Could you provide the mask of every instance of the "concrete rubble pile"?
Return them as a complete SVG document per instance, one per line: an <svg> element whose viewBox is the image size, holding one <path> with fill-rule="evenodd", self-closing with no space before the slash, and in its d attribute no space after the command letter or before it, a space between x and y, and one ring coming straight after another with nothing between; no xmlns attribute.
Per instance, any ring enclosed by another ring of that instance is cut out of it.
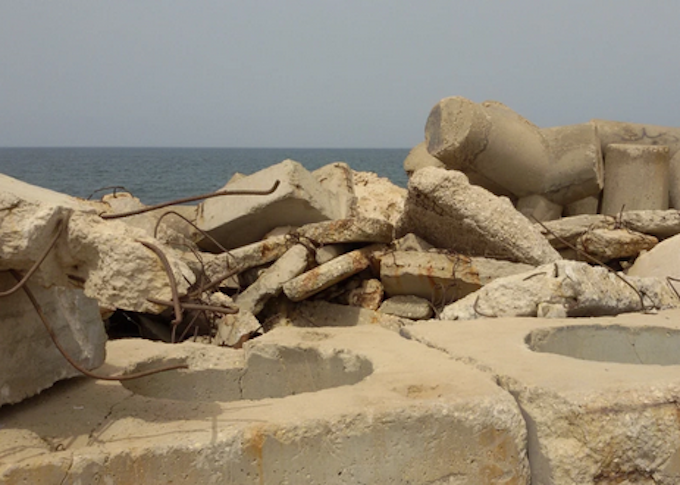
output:
<svg viewBox="0 0 680 485"><path fill-rule="evenodd" d="M378 339L371 332L388 329L396 342L396 333L435 348L439 327L455 332L456 325L505 325L507 317L535 317L555 322L628 313L650 314L680 306L675 280L680 274L680 129L595 120L578 125L540 129L501 103L451 97L437 103L426 122L425 141L414 148L403 163L410 180L406 190L372 173L356 172L340 161L311 172L290 159L250 175L235 174L219 193L197 204L149 209L129 193L108 194L99 201L88 201L41 189L0 174L0 350L4 371L0 377L0 406L17 403L79 373L63 357L44 328L47 324L67 354L87 370L104 365L107 348L115 360L102 367L132 372L161 361L187 361L194 372L218 368L237 375L238 389L200 391L221 394L213 400L256 399L296 394L274 378L266 391L244 392L248 369L287 358L301 369L341 359L340 368L361 374L356 382L385 367L398 369L373 347L370 362L347 361L351 346L344 339L339 356L312 346L304 358L279 349L276 335L315 340L343 339L343 327L356 327L357 338ZM474 469L489 483L527 483L531 475L551 477L535 483L580 483L550 449L526 450L527 439L533 448L542 438L524 430L524 408L508 395L507 409L493 418L498 435L481 441L481 447L502 442L508 453L495 457L497 468ZM469 356L445 336L439 354L449 353L484 380L495 364L485 364L484 356ZM168 343L187 342L169 351L142 347L125 338L106 343L109 338L136 336ZM423 483L458 473L463 483L475 483L466 472L438 469L434 475L402 482ZM500 386L509 392L527 393L511 371ZM411 384L405 393L426 394L437 388ZM609 475L581 470L579 477L604 481ZM147 387L130 385L117 403ZM159 380L149 388L165 393L172 383ZM309 364L309 352L321 352L318 363ZM82 469L63 476L89 477ZM154 397L183 400L181 393ZM6 476L20 477L11 465ZM465 406L476 407L473 395ZM271 378L268 370L257 379ZM325 483L337 483L323 474Z"/></svg>

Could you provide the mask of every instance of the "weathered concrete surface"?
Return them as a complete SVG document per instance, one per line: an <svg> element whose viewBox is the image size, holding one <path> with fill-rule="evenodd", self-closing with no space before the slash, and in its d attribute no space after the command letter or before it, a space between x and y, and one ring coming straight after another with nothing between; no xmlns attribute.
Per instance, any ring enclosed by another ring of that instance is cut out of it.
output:
<svg viewBox="0 0 680 485"><path fill-rule="evenodd" d="M626 210L666 210L669 206L669 150L667 146L650 146L640 145L610 144L605 151L606 170L601 213L613 215Z"/></svg>
<svg viewBox="0 0 680 485"><path fill-rule="evenodd" d="M529 475L525 449L526 431L515 400L496 385L492 378L441 353L373 326L348 329L279 329L248 344L245 352L188 344L170 347L143 341L117 341L109 344L109 366L119 369L148 368L166 361L188 361L189 370L161 374L125 384L79 380L60 386L34 400L0 411L0 481L7 483L85 483L204 484L231 483L416 484L437 483L484 484L529 484Z"/></svg>
<svg viewBox="0 0 680 485"><path fill-rule="evenodd" d="M367 268L380 252L384 250L384 245L371 245L345 254L306 272L284 284L283 291L291 301L301 301Z"/></svg>
<svg viewBox="0 0 680 485"><path fill-rule="evenodd" d="M591 121L597 126L598 133L601 143L603 153L610 144L618 144L645 145L651 146L664 145L669 146L671 158L680 148L680 128L636 123L632 123L595 119Z"/></svg>
<svg viewBox="0 0 680 485"><path fill-rule="evenodd" d="M622 227L663 239L680 234L680 213L676 210L657 211L649 210L624 212L619 216L591 215L587 214L563 218L559 220L545 222L544 224L551 232L539 227L540 230L555 248L565 247L563 243L558 240L555 235L573 244L578 238L589 230L600 228L611 228Z"/></svg>
<svg viewBox="0 0 680 485"><path fill-rule="evenodd" d="M408 233L402 237L394 240L392 246L395 251L421 251L425 252L434 248L432 245L423 239L412 233Z"/></svg>
<svg viewBox="0 0 680 485"><path fill-rule="evenodd" d="M620 275L631 284L629 285L601 266L594 267L582 262L564 260L548 265L543 265L530 272L498 279L488 284L477 291L445 307L440 316L441 320L469 320L483 318L526 316L535 317L540 304L554 304L564 306L567 316L577 317L584 316L615 315L628 312L642 311L640 297L630 285L634 286L644 297L645 308L667 309L680 306L680 301L665 280L657 278L644 278Z"/></svg>
<svg viewBox="0 0 680 485"><path fill-rule="evenodd" d="M526 272L535 268L530 265L477 257L468 257L456 254L445 254L430 252L408 251L395 251L384 254L380 259L380 276L387 294L391 296L400 295L415 295L432 302L450 302L466 296L497 278Z"/></svg>
<svg viewBox="0 0 680 485"><path fill-rule="evenodd" d="M260 190L265 191L271 188L275 180L281 181L279 187L270 195L225 196L208 199L199 205L197 221L200 228L206 231L228 249L240 247L260 240L267 232L276 227L285 225L300 226L304 224L339 218L345 215L342 208L334 201L332 192L322 186L300 163L291 160L287 160L228 184L224 189L235 190ZM203 239L200 243L202 247L214 251L218 250L209 240Z"/></svg>
<svg viewBox="0 0 680 485"><path fill-rule="evenodd" d="M402 213L407 190L392 183L389 179L377 176L375 173L353 171L353 175L354 191L357 198L356 209L356 217L361 216L371 218L383 219L393 225L395 225Z"/></svg>
<svg viewBox="0 0 680 485"><path fill-rule="evenodd" d="M673 310L653 315L635 314L587 319L540 320L534 319L502 319L468 322L423 323L402 330L409 337L446 352L455 360L470 362L497 378L500 385L515 397L523 412L528 426L528 444L533 484L545 485L649 483L669 485L680 483L680 416L677 411L677 400L680 393L680 360L677 350L680 340L680 312Z"/></svg>
<svg viewBox="0 0 680 485"><path fill-rule="evenodd" d="M680 279L680 245L680 236L675 236L661 242L649 251L642 254L636 259L634 264L626 271L629 276L666 278L668 277ZM673 282L674 287L680 288L677 282Z"/></svg>
<svg viewBox="0 0 680 485"><path fill-rule="evenodd" d="M596 228L586 232L577 239L575 247L589 255L594 257L603 262L605 262L615 259L636 257L640 252L652 249L659 242L656 237L625 229L618 229Z"/></svg>
<svg viewBox="0 0 680 485"><path fill-rule="evenodd" d="M604 185L604 170L601 144L596 125L592 122L579 124L554 127L540 130L549 148L552 159L551 166L546 175L544 196L555 203L562 205L566 205L590 196L598 195Z"/></svg>
<svg viewBox="0 0 680 485"><path fill-rule="evenodd" d="M65 359L54 345L36 311L22 289L0 300L0 396L0 405L16 403L49 387L59 380L80 375ZM97 302L85 296L81 290L62 287L44 288L29 281L27 285L39 304L58 341L78 363L88 369L99 367L104 362L106 335ZM18 283L9 272L0 271L0 291L6 291Z"/></svg>
<svg viewBox="0 0 680 485"><path fill-rule="evenodd" d="M384 296L384 288L380 280L373 278L362 280L358 287L348 291L343 300L345 300L347 305L359 307L371 310L378 310Z"/></svg>
<svg viewBox="0 0 680 485"><path fill-rule="evenodd" d="M413 295L398 295L387 299L382 303L378 310L382 313L393 315L414 320L425 320L431 318L434 312L430 301Z"/></svg>
<svg viewBox="0 0 680 485"><path fill-rule="evenodd" d="M323 300L306 300L295 305L290 311L274 322L274 326L314 327L350 327L367 325L372 326L379 326L391 331L399 331L402 327L414 324L412 320L361 307L327 302Z"/></svg>
<svg viewBox="0 0 680 485"><path fill-rule="evenodd" d="M392 242L394 229L393 225L383 219L370 218L364 217L355 217L357 218L342 219L309 224L301 227L294 232L297 236L307 238L318 244L353 243L388 243Z"/></svg>
<svg viewBox="0 0 680 485"><path fill-rule="evenodd" d="M680 209L680 155L676 152L670 160L669 163L669 174L668 178L669 188L669 205L671 208Z"/></svg>
<svg viewBox="0 0 680 485"><path fill-rule="evenodd" d="M409 177L415 172L420 169L428 166L432 166L442 168L446 168L445 164L428 152L426 142L422 142L413 148L412 148L403 163L404 170Z"/></svg>
<svg viewBox="0 0 680 485"><path fill-rule="evenodd" d="M563 215L567 217L579 215L584 214L597 214L599 206L599 195L597 196L592 196L581 199L571 203L565 206L564 209Z"/></svg>
<svg viewBox="0 0 680 485"><path fill-rule="evenodd" d="M517 211L507 199L497 197L483 188L470 185L466 176L458 171L427 167L415 173L410 179L408 196L403 215L397 226L396 235L400 236L410 232L417 234L438 247L448 249L468 255L489 257L537 265L557 260L561 258L531 222Z"/></svg>
<svg viewBox="0 0 680 485"><path fill-rule="evenodd" d="M516 207L518 211L527 217L533 222L535 219L539 221L545 221L558 219L562 216L563 207L552 202L542 195L535 194L535 195L526 196L519 199L516 204Z"/></svg>
<svg viewBox="0 0 680 485"><path fill-rule="evenodd" d="M312 172L312 174L321 185L332 193L334 202L337 204L339 210L337 218L350 218L355 216L357 199L354 191L353 172L347 163L341 162L335 162L322 167Z"/></svg>

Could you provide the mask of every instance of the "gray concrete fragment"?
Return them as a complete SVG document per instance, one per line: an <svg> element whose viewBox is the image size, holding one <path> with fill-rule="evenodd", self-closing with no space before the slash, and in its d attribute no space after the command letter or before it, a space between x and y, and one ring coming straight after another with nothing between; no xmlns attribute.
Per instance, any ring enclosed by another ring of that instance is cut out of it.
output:
<svg viewBox="0 0 680 485"><path fill-rule="evenodd" d="M623 211L638 210L666 210L669 206L669 150L667 146L655 146L616 144L610 144L605 151L606 167L601 213L615 215Z"/></svg>
<svg viewBox="0 0 680 485"><path fill-rule="evenodd" d="M309 239L318 244L353 243L388 243L392 241L394 229L393 225L382 219L362 217L334 220L305 225L296 230L295 233L298 237L304 237Z"/></svg>
<svg viewBox="0 0 680 485"><path fill-rule="evenodd" d="M432 302L451 302L477 290L497 278L527 272L535 267L529 265L485 258L469 257L453 254L443 254L431 252L403 251L395 251L384 254L380 261L380 276L387 294L391 296L400 295L415 295Z"/></svg>
<svg viewBox="0 0 680 485"><path fill-rule="evenodd" d="M57 381L79 375L78 371L69 364L54 345L36 311L22 289L0 300L0 396L0 405L16 403L51 386ZM86 297L81 290L55 286L47 289L29 282L28 287L38 302L58 341L75 361L87 369L99 367L105 359L106 336L97 301ZM0 271L0 291L4 291L16 285L17 281L8 272Z"/></svg>
<svg viewBox="0 0 680 485"><path fill-rule="evenodd" d="M371 260L385 247L381 245L371 245L345 254L304 273L288 282L283 286L283 290L287 297L293 301L301 301L367 268L371 264Z"/></svg>
<svg viewBox="0 0 680 485"><path fill-rule="evenodd" d="M603 267L593 267L585 263L565 260L538 267L534 271L495 280L477 291L445 307L440 316L441 320L468 320L484 318L523 316L536 317L539 304L545 303L562 305L569 317L610 315L643 310L640 296L632 287L636 288L644 297L645 308L665 309L680 306L680 302L665 280L657 278L644 278L620 275L631 284L629 285Z"/></svg>
<svg viewBox="0 0 680 485"><path fill-rule="evenodd" d="M259 313L270 298L279 294L284 284L304 272L308 265L309 251L303 244L297 244L291 248L272 265L264 271L260 277L241 293L234 297L234 301L242 311L247 311L255 315Z"/></svg>
<svg viewBox="0 0 680 485"><path fill-rule="evenodd" d="M246 310L240 310L238 313L225 315L218 321L216 334L213 338L212 343L219 346L226 346L240 349L244 342L251 338L253 334L257 332L261 329L262 325L252 313Z"/></svg>
<svg viewBox="0 0 680 485"><path fill-rule="evenodd" d="M378 310L382 313L384 313L414 320L423 320L431 318L434 313L430 301L413 295L399 295L387 299L382 303Z"/></svg>
<svg viewBox="0 0 680 485"><path fill-rule="evenodd" d="M677 254L680 254L680 234L661 242L649 251L642 254L636 259L632 267L628 269L627 274L631 276L644 277L670 278L680 279L680 259ZM670 282L674 287L680 288L677 282Z"/></svg>
<svg viewBox="0 0 680 485"><path fill-rule="evenodd" d="M347 163L341 162L336 162L324 166L312 172L312 174L321 185L332 193L334 202L339 206L338 218L350 218L355 216L357 199L354 193L353 172Z"/></svg>
<svg viewBox="0 0 680 485"><path fill-rule="evenodd" d="M518 211L534 222L534 219L541 221L545 221L559 219L562 214L563 207L552 202L542 195L535 194L535 195L526 196L521 198L517 201L516 207Z"/></svg>
<svg viewBox="0 0 680 485"><path fill-rule="evenodd" d="M412 232L424 238L438 247L452 250L466 255L491 257L530 264L541 264L560 259L559 255L550 245L531 222L514 209L509 200L497 197L483 188L470 185L464 174L457 171L428 167L415 172L409 183L409 192L402 218L397 226L397 236Z"/></svg>
<svg viewBox="0 0 680 485"><path fill-rule="evenodd" d="M260 190L265 191L271 188L276 179L281 183L274 193L267 195L224 196L207 199L198 206L198 227L206 231L228 249L239 247L258 241L269 231L278 226L288 225L299 226L309 223L338 218L343 215L341 208L333 199L333 193L324 187L299 163L291 160L287 160L229 184L226 188L230 190ZM200 242L201 246L212 251L217 250L209 240L204 239Z"/></svg>

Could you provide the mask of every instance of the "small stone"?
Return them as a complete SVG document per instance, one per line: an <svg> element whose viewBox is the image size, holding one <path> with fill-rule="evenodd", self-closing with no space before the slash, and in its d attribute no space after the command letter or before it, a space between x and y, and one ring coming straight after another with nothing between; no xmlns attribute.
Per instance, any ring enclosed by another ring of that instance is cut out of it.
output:
<svg viewBox="0 0 680 485"><path fill-rule="evenodd" d="M386 299L379 308L380 312L414 320L425 320L433 317L433 311L431 303L426 299L411 295L399 295Z"/></svg>

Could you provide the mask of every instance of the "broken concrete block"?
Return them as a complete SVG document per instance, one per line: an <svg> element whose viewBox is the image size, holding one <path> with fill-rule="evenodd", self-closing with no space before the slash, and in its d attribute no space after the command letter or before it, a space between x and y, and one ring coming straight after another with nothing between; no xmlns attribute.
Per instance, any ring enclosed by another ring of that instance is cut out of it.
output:
<svg viewBox="0 0 680 485"><path fill-rule="evenodd" d="M535 195L526 196L521 198L517 201L516 207L518 211L527 217L530 221L534 222L534 220L545 221L559 219L562 214L563 207L550 201L542 195L535 194Z"/></svg>
<svg viewBox="0 0 680 485"><path fill-rule="evenodd" d="M281 256L291 247L296 243L291 237L283 235L269 238L238 248L232 250L227 253L216 255L204 254L204 268L206 277L211 281L228 271L233 270L238 273L254 267L263 265L272 262Z"/></svg>
<svg viewBox="0 0 680 485"><path fill-rule="evenodd" d="M257 332L261 329L262 325L252 313L246 310L240 310L238 313L225 315L220 319L217 325L217 331L211 342L215 345L236 348L241 348L244 342L250 339Z"/></svg>
<svg viewBox="0 0 680 485"><path fill-rule="evenodd" d="M528 426L527 450L531 469L531 484L679 484L680 431L677 407L680 322L679 310L669 310L653 315L639 313L592 319L498 319L450 324L425 322L402 330L408 337L429 346L445 351L454 361L471 362L495 378L500 386L516 398Z"/></svg>
<svg viewBox="0 0 680 485"><path fill-rule="evenodd" d="M325 263L351 250L351 248L354 246L350 244L331 244L320 247L315 250L315 259L317 264L320 265Z"/></svg>
<svg viewBox="0 0 680 485"><path fill-rule="evenodd" d="M646 124L622 122L595 119L591 121L597 126L598 133L601 143L601 148L603 152L612 144L646 145L651 146L664 145L669 147L671 158L680 148L680 127L670 127Z"/></svg>
<svg viewBox="0 0 680 485"><path fill-rule="evenodd" d="M434 248L432 245L423 239L412 233L408 233L402 237L393 241L392 246L395 251L420 251L425 252Z"/></svg>
<svg viewBox="0 0 680 485"><path fill-rule="evenodd" d="M430 252L402 251L395 251L384 254L380 259L380 276L386 292L389 296L402 295L415 295L432 302L452 302L477 290L497 278L527 272L535 267L529 265L485 258L469 257L456 254L442 254Z"/></svg>
<svg viewBox="0 0 680 485"><path fill-rule="evenodd" d="M405 171L409 177L418 170L427 166L432 166L442 168L446 168L445 164L428 152L426 142L422 142L411 149L404 162L403 166Z"/></svg>
<svg viewBox="0 0 680 485"><path fill-rule="evenodd" d="M291 301L301 301L367 268L371 263L371 258L375 258L378 253L385 248L381 245L372 245L345 254L302 274L284 284L283 291Z"/></svg>
<svg viewBox="0 0 680 485"><path fill-rule="evenodd" d="M407 190L394 184L388 179L384 177L378 177L375 173L369 172L361 172L353 171L354 192L357 198L356 212L356 216L381 219L395 225L402 213Z"/></svg>
<svg viewBox="0 0 680 485"><path fill-rule="evenodd" d="M364 326L368 325L379 326L397 332L402 328L413 323L411 320L357 306L352 306L332 303L322 300L307 300L296 305L294 310L286 317L286 325L300 327L343 327Z"/></svg>
<svg viewBox="0 0 680 485"><path fill-rule="evenodd" d="M678 256L680 249L680 234L663 241L647 252L642 253L635 261L635 263L628 269L627 273L629 276L644 277L655 277L664 279L668 277L680 279L680 259ZM670 282L676 288L680 288L677 282Z"/></svg>
<svg viewBox="0 0 680 485"><path fill-rule="evenodd" d="M298 237L305 237L317 244L356 243L388 243L392 241L394 229L393 225L383 219L369 218L360 216L355 218L334 220L305 225L296 230L295 233Z"/></svg>
<svg viewBox="0 0 680 485"><path fill-rule="evenodd" d="M384 294L384 289L381 281L373 278L361 282L360 286L349 291L346 296L347 304L353 306L364 308L371 310L377 310L381 304Z"/></svg>
<svg viewBox="0 0 680 485"><path fill-rule="evenodd" d="M297 244L291 248L284 254L272 265L264 271L261 276L241 293L234 297L234 301L240 309L256 315L261 311L267 301L272 297L280 293L284 284L304 272L308 266L309 250L303 244Z"/></svg>
<svg viewBox="0 0 680 485"><path fill-rule="evenodd" d="M614 259L629 258L636 257L640 252L652 249L659 242L656 237L625 229L594 228L586 232L577 239L575 247L587 254L594 257L602 262L606 262Z"/></svg>
<svg viewBox="0 0 680 485"><path fill-rule="evenodd" d="M537 317L537 307L542 303L558 304L563 306L569 317L612 315L643 310L640 295L644 295L645 308L665 309L679 306L680 302L666 282L658 278L643 278L620 275L628 284L611 272L601 266L593 267L585 263L565 260L541 266L530 272L498 279L488 284L477 291L445 307L440 316L441 320L469 320L483 318L522 316Z"/></svg>
<svg viewBox="0 0 680 485"><path fill-rule="evenodd" d="M591 122L579 124L555 127L540 130L542 135L549 147L552 158L551 166L546 174L545 189L542 195L558 205L566 205L590 196L598 195L604 184L604 171L601 144L596 125Z"/></svg>
<svg viewBox="0 0 680 485"><path fill-rule="evenodd" d="M597 214L599 206L599 196L590 196L571 203L565 206L563 215L566 217L574 216L584 214Z"/></svg>
<svg viewBox="0 0 680 485"><path fill-rule="evenodd" d="M439 159L450 169L480 174L501 188L519 197L546 192L546 180L553 180L548 175L553 168L552 159L548 146L539 129L527 120L503 104L491 101L478 104L461 97L450 97L442 100L433 108L426 123L425 134L429 153ZM494 193L501 193L491 187L486 187Z"/></svg>
<svg viewBox="0 0 680 485"><path fill-rule="evenodd" d="M628 229L654 236L660 239L668 238L680 233L680 213L676 210L657 211L651 210L642 210L640 211L626 211L615 217L602 215L583 215L568 217L553 221L548 221L543 224L550 230L539 227L541 231L553 247L558 248L566 247L560 238L572 244L580 237L588 231L597 228L607 228L611 229L620 228Z"/></svg>
<svg viewBox="0 0 680 485"><path fill-rule="evenodd" d="M344 214L333 198L333 193L323 187L300 163L291 160L287 160L229 184L226 189L235 191L240 190L255 190L268 191L278 179L281 185L270 195L237 195L209 198L199 205L197 222L199 227L206 231L228 249L232 249L258 241L269 231L276 227L286 225L300 226L309 223L338 218ZM218 250L209 240L203 239L199 244L212 252Z"/></svg>
<svg viewBox="0 0 680 485"><path fill-rule="evenodd" d="M669 206L669 150L667 146L655 146L616 144L610 144L605 151L605 186L603 191L602 210L603 214L615 215L622 211L639 210L666 210Z"/></svg>
<svg viewBox="0 0 680 485"><path fill-rule="evenodd" d="M68 363L55 346L32 304L22 289L14 293L0 299L0 364L2 368L0 375L0 405L16 403L53 385L57 381L81 374ZM88 370L99 367L105 359L106 332L99 311L97 301L86 297L81 290L54 286L48 289L29 281L27 285L39 304L58 341L70 356ZM18 283L9 272L0 271L0 291L6 291Z"/></svg>
<svg viewBox="0 0 680 485"><path fill-rule="evenodd" d="M549 244L534 225L518 212L507 199L497 197L483 188L470 185L465 175L458 171L427 167L414 174L409 183L409 190L404 213L397 227L397 236L412 232L424 238L438 247L452 250L466 255L489 257L536 265L561 259L559 255Z"/></svg>
<svg viewBox="0 0 680 485"><path fill-rule="evenodd" d="M353 175L352 170L347 163L341 162L335 162L322 167L312 172L312 174L321 185L332 193L339 210L338 214L338 218L350 218L355 216L355 212L357 199L354 193Z"/></svg>
<svg viewBox="0 0 680 485"><path fill-rule="evenodd" d="M386 299L379 307L378 311L384 313L414 320L423 320L430 319L434 314L432 306L429 300L412 295L398 295Z"/></svg>

